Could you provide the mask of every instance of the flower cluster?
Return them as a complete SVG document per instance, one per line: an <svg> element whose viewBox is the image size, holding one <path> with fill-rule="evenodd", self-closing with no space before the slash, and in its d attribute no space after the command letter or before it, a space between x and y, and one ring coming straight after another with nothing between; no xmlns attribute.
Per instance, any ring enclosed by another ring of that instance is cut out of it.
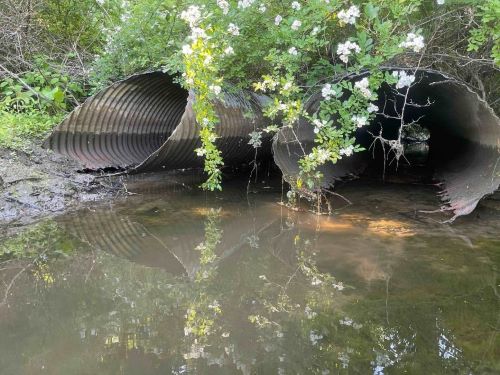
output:
<svg viewBox="0 0 500 375"><path fill-rule="evenodd" d="M275 20L274 21L276 26L280 25L280 24L283 19L283 17L282 16L278 14L275 18Z"/></svg>
<svg viewBox="0 0 500 375"><path fill-rule="evenodd" d="M232 23L230 23L227 30L231 35L236 36L240 35L240 32L239 27Z"/></svg>
<svg viewBox="0 0 500 375"><path fill-rule="evenodd" d="M194 52L193 51L190 45L183 45L182 49L182 53L185 55L190 55Z"/></svg>
<svg viewBox="0 0 500 375"><path fill-rule="evenodd" d="M188 9L182 12L180 18L186 22L188 23L191 28L195 27L199 22L201 18L201 12L199 7L195 5L190 5Z"/></svg>
<svg viewBox="0 0 500 375"><path fill-rule="evenodd" d="M374 103L370 103L367 109L368 113L374 113L378 111L379 111L379 107L378 106L373 104Z"/></svg>
<svg viewBox="0 0 500 375"><path fill-rule="evenodd" d="M314 119L313 121L314 129L314 133L318 134L321 129L322 128L327 125L327 122L323 120L318 119Z"/></svg>
<svg viewBox="0 0 500 375"><path fill-rule="evenodd" d="M342 156L344 155L348 157L352 155L354 151L354 147L353 145L349 145L349 146L342 148L339 151L339 155Z"/></svg>
<svg viewBox="0 0 500 375"><path fill-rule="evenodd" d="M367 116L353 115L351 119L354 124L359 128L363 127L363 126L367 125L368 121L368 117Z"/></svg>
<svg viewBox="0 0 500 375"><path fill-rule="evenodd" d="M297 51L296 47L291 47L290 49L289 47L288 53L294 56L298 55L298 51Z"/></svg>
<svg viewBox="0 0 500 375"><path fill-rule="evenodd" d="M330 100L332 97L337 95L336 91L333 89L331 84L328 83L324 85L321 91L322 95L325 100Z"/></svg>
<svg viewBox="0 0 500 375"><path fill-rule="evenodd" d="M417 53L421 51L424 47L425 46L424 41L424 37L420 35L413 33L408 33L405 41L401 42L399 45L400 48L407 48L411 49L415 52Z"/></svg>
<svg viewBox="0 0 500 375"><path fill-rule="evenodd" d="M347 10L342 10L338 13L338 17L341 23L346 24L350 24L354 25L356 21L356 18L360 17L360 11L358 7L354 5L353 5Z"/></svg>
<svg viewBox="0 0 500 375"><path fill-rule="evenodd" d="M256 0L241 0L239 1L238 2L238 8L245 9L251 6L255 1Z"/></svg>
<svg viewBox="0 0 500 375"><path fill-rule="evenodd" d="M354 87L359 90L364 97L369 99L370 97L371 99L372 94L371 90L369 88L369 81L367 77L365 77L359 81L355 82Z"/></svg>
<svg viewBox="0 0 500 375"><path fill-rule="evenodd" d="M298 30L302 24L300 20L294 20L291 26L291 29L294 30Z"/></svg>
<svg viewBox="0 0 500 375"><path fill-rule="evenodd" d="M229 11L229 3L225 0L217 0L217 4L218 6L222 11L224 15L227 15Z"/></svg>
<svg viewBox="0 0 500 375"><path fill-rule="evenodd" d="M209 88L210 91L217 96L220 95L221 91L222 91L221 86L217 85L210 85Z"/></svg>
<svg viewBox="0 0 500 375"><path fill-rule="evenodd" d="M339 55L340 60L344 62L344 63L348 63L349 57L352 53L353 51L356 53L362 52L358 44L354 42L348 41L344 42L346 43L340 43L338 46L337 51L337 55Z"/></svg>
<svg viewBox="0 0 500 375"><path fill-rule="evenodd" d="M398 82L396 84L396 88L398 89L411 86L411 85L415 80L415 76L413 75L409 75L404 71L395 71L391 74L396 78L398 78Z"/></svg>
<svg viewBox="0 0 500 375"><path fill-rule="evenodd" d="M298 1L294 1L294 3L293 1L291 5L292 9L293 9L297 11L299 11L301 8L301 6L299 2Z"/></svg>

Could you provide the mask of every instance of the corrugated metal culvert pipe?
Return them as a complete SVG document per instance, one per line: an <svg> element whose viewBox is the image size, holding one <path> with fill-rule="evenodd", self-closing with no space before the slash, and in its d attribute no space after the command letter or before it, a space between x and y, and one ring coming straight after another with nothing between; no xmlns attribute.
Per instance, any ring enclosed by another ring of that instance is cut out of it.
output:
<svg viewBox="0 0 500 375"><path fill-rule="evenodd" d="M153 72L133 76L110 86L87 100L84 104L77 108L58 126L44 144L48 148L83 162L85 168L92 170L112 168L128 170L130 172L142 172L163 169L177 169L201 167L204 159L195 155L194 150L201 145L192 107L194 96L175 82L169 75L161 72ZM215 103L220 122L216 128L219 137L217 144L222 153L226 165L231 166L251 161L255 155L255 149L248 144L250 132L263 128L267 124L261 113L261 107L267 98L248 92L230 93L225 91L223 100ZM263 149L270 153L270 138L263 140L264 145Z"/></svg>
<svg viewBox="0 0 500 375"><path fill-rule="evenodd" d="M432 70L421 70L416 73L416 84L410 89L404 113L404 123L409 124L415 121L430 134L428 155L426 163L432 170L434 179L443 183L442 198L445 204L441 209L453 211L455 217L471 213L481 198L496 191L500 183L500 120L486 102L462 82ZM274 160L283 172L285 179L292 183L299 172L298 160L311 151L315 136L312 125L303 119L293 128L283 128L273 142ZM378 145L373 143L374 137L380 134L389 141L397 139L401 121L395 118L400 117L403 101L403 96L395 94L394 90L386 85L381 90L377 105L386 116L378 115L370 126L359 129L356 134L356 140L367 149ZM335 182L362 173L369 165L373 166L373 151L356 154L335 164L329 163L322 167L323 178L322 187L331 187ZM321 93L316 93L310 97L306 105L307 112L313 113L317 110L321 99ZM340 78L354 83L366 75L362 74ZM400 69L386 68L391 71ZM382 163L380 159L374 162Z"/></svg>
<svg viewBox="0 0 500 375"><path fill-rule="evenodd" d="M45 142L45 146L82 162L86 168L93 170L115 168L133 173L167 169L180 169L202 167L203 159L195 155L194 149L200 146L197 127L192 107L194 96L174 82L170 76L160 71L133 76L110 86L89 99L68 116ZM495 191L500 183L500 121L488 104L463 83L436 71L421 70L416 73L418 83L411 90L407 101L417 104L430 101L430 105L406 106L404 123L416 121L430 133L429 151L426 163L431 166L435 179L443 183L443 198L446 208L452 210L457 217L472 212L482 197ZM219 135L218 146L222 152L226 166L235 166L251 161L255 155L255 149L248 144L250 132L263 129L267 124L260 110L268 98L250 92L226 93L223 101L215 103L220 122L216 128ZM313 147L315 134L311 125L302 118L294 128L283 128L275 138L272 147L275 161L287 181L292 182L299 172L298 160ZM344 159L335 164L327 164L322 169L324 176L322 187L331 187L336 180L359 174L372 162L372 152L363 152ZM384 138L388 140L397 138L400 122L378 115L371 126L358 130L356 140L368 149L381 129ZM402 105L401 99L390 87L384 87L379 95L380 101L377 105L390 117L396 115ZM312 113L318 108L321 95L317 92L307 102L306 109ZM270 153L270 138L264 138L260 154ZM362 74L338 78L354 82L362 78Z"/></svg>

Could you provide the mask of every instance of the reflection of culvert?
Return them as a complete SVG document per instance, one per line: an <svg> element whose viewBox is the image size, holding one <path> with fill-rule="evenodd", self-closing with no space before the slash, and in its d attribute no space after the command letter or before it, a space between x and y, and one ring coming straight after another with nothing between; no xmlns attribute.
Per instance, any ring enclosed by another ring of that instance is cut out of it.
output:
<svg viewBox="0 0 500 375"><path fill-rule="evenodd" d="M443 183L443 200L456 216L465 215L472 212L481 198L494 192L500 184L500 121L491 108L465 85L436 71L420 71L416 74L418 83L411 88L409 98L413 103L424 104L429 99L432 104L428 106L406 106L404 122L409 123L420 118L419 124L430 132L429 152L427 164L434 174L435 179ZM273 149L275 160L287 180L292 181L299 171L298 160L314 146L314 136L313 127L303 119L293 128L282 128L273 144ZM332 186L335 181L347 178L351 175L359 175L370 163L373 152L364 152L341 160L335 165L330 163L320 168L324 176L322 183L323 188ZM387 118L379 114L370 127L361 128L356 134L357 141L368 149L372 144L374 135L379 135L381 128L385 139L396 139L400 121ZM381 108L392 99L396 99L396 108L401 108L402 102L400 97L396 98L393 91L388 87L384 87L379 94L380 102L376 104ZM318 107L321 96L319 93L310 98L306 106L312 114ZM392 105L387 105L385 113L391 116L395 115ZM346 78L353 82L360 79L363 75Z"/></svg>
<svg viewBox="0 0 500 375"><path fill-rule="evenodd" d="M192 106L195 97L179 86L166 73L154 72L134 76L114 84L88 100L69 115L55 130L45 143L46 147L81 161L89 169L118 168L134 173L162 169L179 169L201 167L203 159L195 155L194 149L201 146ZM417 103L433 102L431 106L408 108L403 119L408 123L424 115L418 123L430 132L430 142L419 146L427 150L426 163L436 180L443 183L443 199L456 216L470 214L482 197L495 191L500 184L500 121L491 108L465 85L438 72L426 70L417 72L417 83L410 91L410 99ZM248 144L250 131L261 130L266 124L260 109L267 99L249 92L241 93L226 93L223 101L215 103L220 122L215 129L220 137L217 142L227 166L235 166L251 161L256 151ZM298 160L311 150L314 143L313 127L302 119L294 128L282 128L273 142L274 160L290 183L298 173ZM362 173L371 161L371 152L363 152L322 167L324 187L332 186L336 180ZM382 127L384 139L395 139L399 123L379 116L371 126L359 130L356 135L357 141L368 148L374 139L370 133L377 135ZM306 106L311 113L317 110L321 94L312 95ZM378 96L385 100L395 94L386 86ZM265 138L259 153L270 153L269 138ZM343 77L351 81L359 80L363 75ZM377 105L383 109L382 99Z"/></svg>
<svg viewBox="0 0 500 375"><path fill-rule="evenodd" d="M126 169L131 172L139 172L163 169L176 169L201 167L203 159L193 153L200 143L192 105L195 98L173 81L169 75L159 72L154 72L134 76L114 84L90 98L81 106L76 109L58 126L43 146L81 161L86 168L95 170L109 168ZM261 112L261 106L266 98L249 92L231 93L226 92L223 101L214 103L221 122L215 127L219 137L217 144L227 165L231 166L251 161L256 153L253 147L248 144L250 132L260 129L264 126L265 122ZM269 139L264 139L265 148L269 153Z"/></svg>

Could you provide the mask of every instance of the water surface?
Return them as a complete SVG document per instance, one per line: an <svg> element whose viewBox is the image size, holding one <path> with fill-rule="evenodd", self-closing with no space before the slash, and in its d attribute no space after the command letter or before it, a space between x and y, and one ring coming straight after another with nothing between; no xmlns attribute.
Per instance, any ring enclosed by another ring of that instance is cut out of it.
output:
<svg viewBox="0 0 500 375"><path fill-rule="evenodd" d="M334 202L335 214L321 217L307 211L292 211L278 204L283 197L281 184L228 183L222 193L206 194L184 182L167 185L149 181L130 184L129 191L137 193L112 204L88 205L77 212L33 225L15 236L0 238L0 374L425 374L500 374L499 304L500 228L500 201L493 199L484 201L473 215L459 219L452 225L439 223L443 216L418 212L435 208L438 203L433 187L418 185L387 185L358 182L338 190L354 204L346 206L340 198Z"/></svg>

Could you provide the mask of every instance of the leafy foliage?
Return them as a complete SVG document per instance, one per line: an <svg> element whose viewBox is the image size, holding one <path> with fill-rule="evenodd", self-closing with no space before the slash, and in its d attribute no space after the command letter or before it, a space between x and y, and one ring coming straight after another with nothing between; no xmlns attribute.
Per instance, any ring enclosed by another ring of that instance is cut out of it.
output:
<svg viewBox="0 0 500 375"><path fill-rule="evenodd" d="M31 139L32 140L40 139L42 137L58 123L61 119L60 115L53 116L41 113L31 112L33 113L13 113L0 110L0 147L4 147L12 149L19 149L28 151Z"/></svg>
<svg viewBox="0 0 500 375"><path fill-rule="evenodd" d="M84 98L110 82L140 71L159 69L182 76L182 84L196 94L195 110L203 146L194 152L205 158L205 167L208 177L204 187L210 190L220 189L223 161L215 143L218 120L213 105L214 100L222 100L224 90L236 87L264 93L273 99L264 113L275 122L268 130L276 131L282 126L293 127L301 117L311 123L317 135L314 150L303 156L296 188L316 189L321 176L316 170L325 163L333 163L363 149L354 143L353 133L373 120L376 113L377 89L384 83L400 85L396 90L406 90L412 85L402 85L396 77L382 73L380 67L391 64L415 68L421 64L454 72L466 80L475 81L485 97L496 94L495 80L483 79L497 70L500 58L499 0L464 1L382 0L317 0L307 1L205 0L193 2L186 0L34 0L32 5L22 1L13 5L0 5L0 16L19 18L7 24L4 35L13 35L8 25L19 23L27 25L22 47L1 36L0 45L6 52L7 66L28 85L10 74L1 76L0 98L4 111L25 113L34 110L49 114L63 113ZM338 84L335 77L368 71L367 79L354 85ZM320 106L307 112L303 105L312 94L323 92ZM259 142L251 142L258 148Z"/></svg>

